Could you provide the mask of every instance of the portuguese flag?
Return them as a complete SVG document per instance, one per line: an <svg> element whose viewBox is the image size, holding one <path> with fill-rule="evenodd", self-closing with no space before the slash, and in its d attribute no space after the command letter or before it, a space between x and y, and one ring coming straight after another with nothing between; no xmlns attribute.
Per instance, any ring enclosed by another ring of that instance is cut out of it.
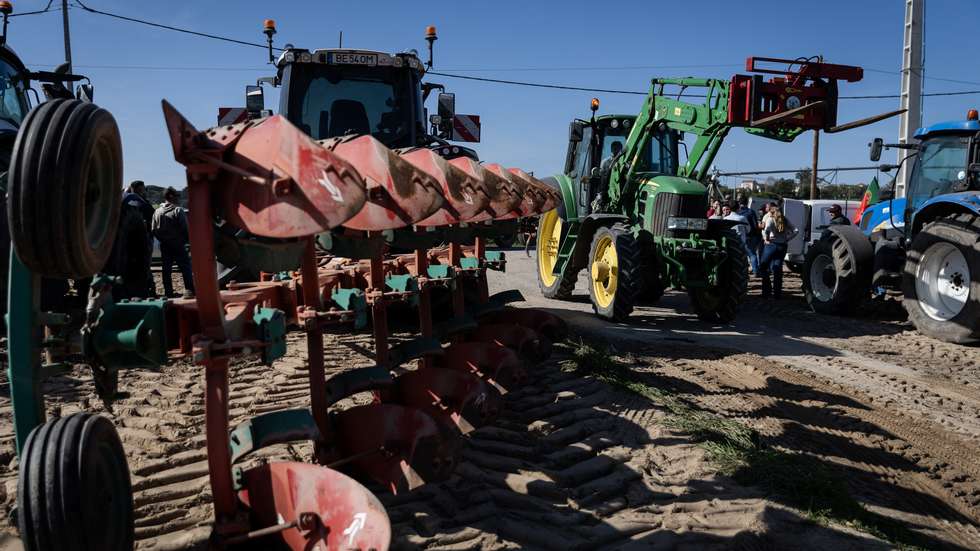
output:
<svg viewBox="0 0 980 551"><path fill-rule="evenodd" d="M879 186L877 177L874 177L868 186L857 211L852 221L855 225L859 225L864 212L868 206L876 204L879 200Z"/></svg>

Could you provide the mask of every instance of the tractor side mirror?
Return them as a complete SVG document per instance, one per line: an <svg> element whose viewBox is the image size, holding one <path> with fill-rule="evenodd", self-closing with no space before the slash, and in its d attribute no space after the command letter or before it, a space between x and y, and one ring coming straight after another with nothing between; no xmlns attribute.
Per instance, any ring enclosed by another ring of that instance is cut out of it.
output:
<svg viewBox="0 0 980 551"><path fill-rule="evenodd" d="M455 115L455 94L442 92L438 96L438 108L437 112L443 121L451 121Z"/></svg>
<svg viewBox="0 0 980 551"><path fill-rule="evenodd" d="M569 142L576 143L581 142L584 137L584 127L581 123L577 122L571 122L569 129Z"/></svg>
<svg viewBox="0 0 980 551"><path fill-rule="evenodd" d="M869 154L871 162L876 162L880 160L883 147L883 138L874 138L872 142L869 144L870 150L870 154Z"/></svg>
<svg viewBox="0 0 980 551"><path fill-rule="evenodd" d="M265 109L264 100L264 89L259 85L248 85L246 87L245 102L246 110L249 114L256 115L260 114Z"/></svg>
<svg viewBox="0 0 980 551"><path fill-rule="evenodd" d="M437 101L437 115L430 117L430 120L439 131L442 137L447 137L450 135L455 114L455 94L442 92L438 94ZM438 116L438 122L432 121Z"/></svg>

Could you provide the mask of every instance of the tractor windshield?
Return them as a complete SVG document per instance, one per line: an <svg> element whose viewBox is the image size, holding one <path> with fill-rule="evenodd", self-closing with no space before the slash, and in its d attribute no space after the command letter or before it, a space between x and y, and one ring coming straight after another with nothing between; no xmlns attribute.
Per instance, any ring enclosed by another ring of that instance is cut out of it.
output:
<svg viewBox="0 0 980 551"><path fill-rule="evenodd" d="M967 160L970 142L969 137L957 136L940 136L929 138L922 143L912 175L909 188L912 208L933 197L953 192L954 185L964 180L967 176Z"/></svg>
<svg viewBox="0 0 980 551"><path fill-rule="evenodd" d="M640 173L676 174L676 153L677 147L673 133L663 133L657 132L651 136L649 141L640 155L639 163L635 170ZM630 129L621 125L616 128L606 127L602 147L602 160L612 157L613 146L618 151L624 147L627 140ZM612 145L618 142L618 146Z"/></svg>
<svg viewBox="0 0 980 551"><path fill-rule="evenodd" d="M370 134L390 148L413 146L418 117L417 113L421 112L419 95L413 92L417 85L410 71L384 67L369 67L308 64L298 64L290 67L288 90L284 99L286 103L284 111L288 119L316 140L351 134Z"/></svg>
<svg viewBox="0 0 980 551"><path fill-rule="evenodd" d="M17 70L5 61L0 61L0 127L5 127L0 129L15 130L19 127L27 109L24 91L23 82L19 77Z"/></svg>

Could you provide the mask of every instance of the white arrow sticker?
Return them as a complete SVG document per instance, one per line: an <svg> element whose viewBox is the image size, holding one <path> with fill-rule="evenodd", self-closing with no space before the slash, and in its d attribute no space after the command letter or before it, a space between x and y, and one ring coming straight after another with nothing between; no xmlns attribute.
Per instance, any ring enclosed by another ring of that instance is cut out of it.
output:
<svg viewBox="0 0 980 551"><path fill-rule="evenodd" d="M356 513L350 525L344 530L343 535L348 536L348 546L353 546L353 542L357 532L364 528L366 521L366 513Z"/></svg>
<svg viewBox="0 0 980 551"><path fill-rule="evenodd" d="M330 180L329 176L325 170L322 170L322 175L320 179L318 179L318 183L325 188L333 200L340 203L343 199L340 189Z"/></svg>

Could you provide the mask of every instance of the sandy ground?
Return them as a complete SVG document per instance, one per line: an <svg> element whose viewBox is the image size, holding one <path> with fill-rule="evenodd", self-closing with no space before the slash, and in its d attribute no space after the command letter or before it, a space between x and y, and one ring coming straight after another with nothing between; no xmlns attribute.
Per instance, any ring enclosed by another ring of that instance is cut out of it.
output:
<svg viewBox="0 0 980 551"><path fill-rule="evenodd" d="M980 549L980 456L976 453L980 426L980 350L941 343L918 335L902 321L901 308L893 302L867 309L861 318L839 319L809 314L798 292L798 279L787 276L788 297L775 303L751 296L735 325L712 327L695 320L683 295L668 295L655 307L638 308L628 324L609 324L593 317L581 283L572 301L546 301L536 289L532 260L517 251L509 253L508 276L490 275L494 290L518 287L528 300L523 306L541 307L567 318L577 338L608 344L638 378L701 411L753 427L773 450L805 454L841 475L851 495L875 515L901 520L925 548ZM872 535L834 521L818 523L793 500L721 474L695 435L672 426L664 405L562 367L572 347L559 347L550 361L532 368L530 384L507 397L507 411L493 424L468 437L458 469L452 479L397 497L380 493L392 522L396 549L647 549L651 548L820 549L871 549L892 547ZM109 413L122 437L134 479L138 546L142 549L203 549L211 513L203 440L202 374L198 368L179 361L158 371L125 372L120 386L128 393ZM304 339L291 335L288 356L271 368L247 361L234 363L231 394L234 421L266 411L307 404ZM0 531L13 535L16 471L6 380L0 380ZM49 416L102 408L83 369L47 382ZM326 342L331 372L369 364L370 337L362 334L329 337ZM309 445L274 447L261 458L307 459Z"/></svg>

